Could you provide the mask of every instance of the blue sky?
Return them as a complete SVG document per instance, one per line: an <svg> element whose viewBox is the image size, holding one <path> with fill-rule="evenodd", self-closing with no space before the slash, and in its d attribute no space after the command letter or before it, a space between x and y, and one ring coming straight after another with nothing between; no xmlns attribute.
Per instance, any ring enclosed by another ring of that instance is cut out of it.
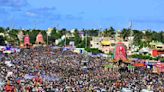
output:
<svg viewBox="0 0 164 92"><path fill-rule="evenodd" d="M77 28L81 29L83 28L87 29L96 28L108 28L111 26L117 29L127 28L132 20L133 24L133 29L138 29L142 30L146 29L150 29L158 31L164 30L164 0L0 0L0 26L5 27L17 28L32 29L34 28L39 29L47 29L47 28L56 26L59 28L65 28L70 29Z"/></svg>

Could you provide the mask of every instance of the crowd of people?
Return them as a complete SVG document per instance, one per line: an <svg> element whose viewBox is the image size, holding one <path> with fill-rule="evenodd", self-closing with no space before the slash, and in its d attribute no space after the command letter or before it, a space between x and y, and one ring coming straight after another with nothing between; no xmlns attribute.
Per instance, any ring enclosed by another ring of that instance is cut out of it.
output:
<svg viewBox="0 0 164 92"><path fill-rule="evenodd" d="M65 51L61 48L52 49L51 47L35 47L37 48L25 49L21 49L20 53L9 54L11 55L6 55L1 59L0 66L0 90L6 92L120 92L122 88L126 88L134 92L139 92L143 89L150 90L154 92L164 92L164 74L153 74L150 70L143 68L137 68L133 71L127 70L127 64L122 63L122 64L108 62L107 58L99 57L92 57L81 54L78 54L71 51ZM5 63L10 58L12 65L9 66ZM104 68L105 65L111 65L112 63L113 67L109 69Z"/></svg>

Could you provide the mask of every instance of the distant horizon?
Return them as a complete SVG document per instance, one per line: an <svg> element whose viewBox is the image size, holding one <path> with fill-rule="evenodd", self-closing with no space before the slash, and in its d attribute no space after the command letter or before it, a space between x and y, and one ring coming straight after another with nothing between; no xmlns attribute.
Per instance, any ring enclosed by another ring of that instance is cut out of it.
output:
<svg viewBox="0 0 164 92"><path fill-rule="evenodd" d="M116 30L120 30L124 28L129 28L129 24L132 20L133 25L132 29L141 30L146 30L148 29L156 31L163 31L164 29L164 14L163 10L164 6L164 1L160 0L121 0L123 1L117 0L79 0L81 1L73 0L67 0L69 1L61 0L47 0L49 1L41 0L0 0L0 26L5 27L15 28L17 29L21 28L26 29L35 29L46 30L49 28L56 27L60 29L63 28L69 29L69 30L77 28L78 29L98 29L102 28L103 29L111 27L115 28Z"/></svg>
<svg viewBox="0 0 164 92"><path fill-rule="evenodd" d="M66 28L62 27L64 28L60 27L62 28L52 27L50 28L55 28L59 30L63 29L67 29L65 30L70 31L74 29L80 30L80 31L84 29L85 30L89 30L96 29L94 30L104 31L106 29L110 29L110 27L114 28L116 31L119 30L128 29L128 27L126 28L117 29L111 26L107 28L81 28L77 29L79 28L74 28L70 29ZM45 31L49 29L50 27L46 29L32 28L20 28L22 27L17 28L7 27L0 26L0 27L5 28L7 28L19 30L21 31L22 30L45 30ZM160 31L164 32L164 30L159 30L145 29L136 29L132 28L131 30L136 30L143 31L147 31L147 30L151 31L162 32Z"/></svg>

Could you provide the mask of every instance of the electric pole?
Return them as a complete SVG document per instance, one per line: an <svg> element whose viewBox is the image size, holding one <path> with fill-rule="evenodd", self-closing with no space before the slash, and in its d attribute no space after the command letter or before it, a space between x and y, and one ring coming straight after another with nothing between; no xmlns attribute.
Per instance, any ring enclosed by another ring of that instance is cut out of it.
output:
<svg viewBox="0 0 164 92"><path fill-rule="evenodd" d="M85 44L85 48L87 48L87 40L88 34L86 30L86 38L85 42L86 40Z"/></svg>
<svg viewBox="0 0 164 92"><path fill-rule="evenodd" d="M133 25L131 20L129 28L130 30L130 48L132 48L133 40L133 34L132 25Z"/></svg>

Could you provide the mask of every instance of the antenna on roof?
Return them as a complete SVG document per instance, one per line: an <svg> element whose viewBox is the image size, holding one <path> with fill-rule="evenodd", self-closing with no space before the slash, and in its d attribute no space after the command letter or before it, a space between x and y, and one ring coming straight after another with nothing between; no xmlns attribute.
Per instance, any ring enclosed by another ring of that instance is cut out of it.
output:
<svg viewBox="0 0 164 92"><path fill-rule="evenodd" d="M132 21L130 21L130 27L129 25L130 35L130 46L132 49L133 41L133 37L132 39L133 33L132 27L133 27Z"/></svg>
<svg viewBox="0 0 164 92"><path fill-rule="evenodd" d="M131 30L133 26L132 21L130 21L129 28Z"/></svg>

